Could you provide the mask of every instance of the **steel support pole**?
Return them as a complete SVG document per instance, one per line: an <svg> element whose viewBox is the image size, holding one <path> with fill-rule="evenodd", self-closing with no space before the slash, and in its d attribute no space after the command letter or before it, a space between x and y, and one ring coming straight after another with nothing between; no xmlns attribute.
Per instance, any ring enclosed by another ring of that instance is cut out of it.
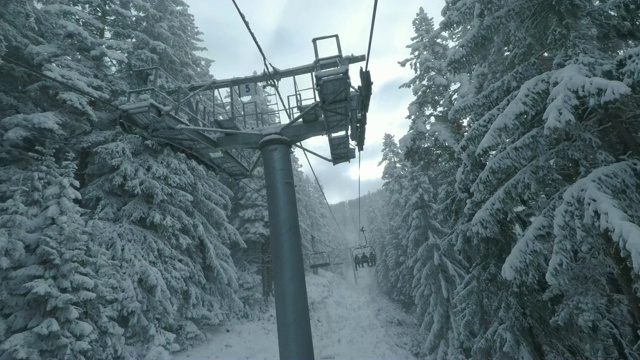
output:
<svg viewBox="0 0 640 360"><path fill-rule="evenodd" d="M272 258L272 265L274 272L274 281L278 339L280 359L314 359L314 355L302 253L301 239L290 151L291 143L287 138L277 135L271 135L263 139L259 145L264 161L264 168L267 192Z"/></svg>

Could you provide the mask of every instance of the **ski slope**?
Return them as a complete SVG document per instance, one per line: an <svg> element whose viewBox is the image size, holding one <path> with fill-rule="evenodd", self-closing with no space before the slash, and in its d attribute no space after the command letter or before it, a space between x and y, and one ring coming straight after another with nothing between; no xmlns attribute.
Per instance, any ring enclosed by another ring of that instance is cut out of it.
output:
<svg viewBox="0 0 640 360"><path fill-rule="evenodd" d="M416 324L412 318L378 292L373 279L373 267L358 270L358 285L354 283L352 271L345 272L345 277L321 270L318 275L308 275L306 279L309 299L311 323L316 359L414 359L410 351L417 344L412 334L416 333ZM235 321L223 327L213 335L210 343L176 355L174 359L187 360L278 359L278 351L275 309L273 304L267 313L260 319L255 321Z"/></svg>

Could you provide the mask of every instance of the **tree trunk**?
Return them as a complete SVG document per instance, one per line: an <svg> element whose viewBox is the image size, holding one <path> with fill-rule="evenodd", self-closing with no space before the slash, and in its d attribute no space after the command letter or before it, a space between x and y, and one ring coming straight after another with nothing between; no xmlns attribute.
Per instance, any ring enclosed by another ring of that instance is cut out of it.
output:
<svg viewBox="0 0 640 360"><path fill-rule="evenodd" d="M102 26L98 31L98 37L100 40L104 40L106 34L106 30L107 11L105 3L105 1L102 1L100 7L100 14L99 19Z"/></svg>
<svg viewBox="0 0 640 360"><path fill-rule="evenodd" d="M540 342L537 335L533 330L530 324L527 326L527 330L529 333L529 338L531 339L531 343L532 349L535 355L536 359L543 360L547 359L546 358L544 348L542 344Z"/></svg>
<svg viewBox="0 0 640 360"><path fill-rule="evenodd" d="M262 291L264 299L266 300L273 295L273 288L272 284L273 280L272 271L271 260L270 239L268 238L262 242L261 249L262 257L262 274L261 278L262 282Z"/></svg>
<svg viewBox="0 0 640 360"><path fill-rule="evenodd" d="M621 250L616 242L611 237L607 232L603 235L608 243L613 245L611 253L611 257L616 269L616 277L629 306L632 323L632 331L635 343L639 340L638 333L640 330L640 299L634 290L634 281L632 271L626 259L622 257Z"/></svg>
<svg viewBox="0 0 640 360"><path fill-rule="evenodd" d="M616 351L616 353L619 359L629 360L629 358L627 355L625 345L624 343L617 334L612 331L611 333L610 331L612 342Z"/></svg>
<svg viewBox="0 0 640 360"><path fill-rule="evenodd" d="M87 183L86 171L89 164L89 159L91 154L91 150L81 150L79 154L79 158L77 163L77 167L76 171L74 175L75 180L77 180L79 184L79 189L82 189L86 187Z"/></svg>

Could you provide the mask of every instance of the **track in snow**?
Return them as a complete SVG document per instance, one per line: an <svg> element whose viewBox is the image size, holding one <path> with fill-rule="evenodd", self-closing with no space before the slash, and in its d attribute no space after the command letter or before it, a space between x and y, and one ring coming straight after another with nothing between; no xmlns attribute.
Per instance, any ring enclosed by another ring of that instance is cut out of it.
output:
<svg viewBox="0 0 640 360"><path fill-rule="evenodd" d="M318 275L310 275L306 277L308 291L314 347L316 359L413 359L410 349L415 346L416 323L412 318L378 292L373 279L373 268L365 268L358 271L358 285L354 284L353 276L349 270L348 279L329 272L320 270ZM212 336L210 343L176 355L172 358L195 360L278 359L278 350L275 312L273 304L269 311L258 321L235 321L223 327Z"/></svg>

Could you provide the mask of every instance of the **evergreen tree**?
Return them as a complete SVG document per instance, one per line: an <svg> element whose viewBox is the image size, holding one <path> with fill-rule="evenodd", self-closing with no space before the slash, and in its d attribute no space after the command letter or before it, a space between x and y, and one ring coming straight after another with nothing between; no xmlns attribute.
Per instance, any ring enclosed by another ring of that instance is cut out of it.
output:
<svg viewBox="0 0 640 360"><path fill-rule="evenodd" d="M383 186L386 197L385 217L389 224L385 233L381 236L372 238L374 246L378 255L376 273L378 283L381 287L391 298L400 302L405 306L412 306L413 302L411 285L413 274L406 270L400 270L409 260L410 255L403 238L407 234L404 230L404 225L407 220L404 208L404 200L407 179L406 168L402 158L402 153L393 136L386 133L383 140L382 158L379 165L384 164L384 168L382 178L385 182Z"/></svg>
<svg viewBox="0 0 640 360"><path fill-rule="evenodd" d="M619 148L606 140L614 133L622 135L616 117L605 117L606 109L618 106L629 98L630 88L618 80L612 70L619 52L625 50L625 42L610 30L619 19L627 17L625 7L608 2L595 3L586 1L531 4L527 2L485 1L479 2L450 2L445 9L442 26L456 42L446 64L454 72L467 74L471 83L466 95L458 98L450 114L468 119L469 129L459 147L463 161L459 171L457 187L460 194L468 197L464 220L458 230L461 234L459 246L471 266L470 274L459 290L458 305L467 307L461 316L461 329L470 355L484 357L599 356L603 355L630 356L634 342L631 332L611 333L610 339L602 348L578 347L588 341L587 334L600 327L607 333L607 323L551 322L558 327L549 327L553 312L566 309L556 292L549 292L545 283L545 266L561 238L557 224L566 222L581 227L580 223L566 219L557 207L569 186L599 168L603 169L623 155ZM621 288L628 288L631 274L625 266L613 267L613 273L606 270L608 266L598 266L602 271L595 277L607 284L615 271L624 274L617 279ZM597 302L616 303L617 293L608 290L592 300ZM609 254L592 253L593 259L608 258L602 265L624 255L618 249ZM583 231L562 231L584 243ZM626 298L629 308L636 308L637 296L632 294ZM504 264L506 278L519 280L507 284L498 276ZM600 310L598 317L611 320L613 316ZM578 341L575 334L577 327L584 338ZM625 345L620 348L615 337L624 339ZM574 302L570 311L583 312ZM547 302L544 296L554 296L555 301Z"/></svg>
<svg viewBox="0 0 640 360"><path fill-rule="evenodd" d="M234 188L234 206L231 213L232 223L239 233L247 247L234 249L234 262L238 268L240 288L247 290L242 296L243 303L250 306L259 298L267 299L273 295L272 283L273 279L271 260L269 225L269 218L263 167L259 166L254 171L253 176L238 183ZM255 290L259 285L262 290Z"/></svg>
<svg viewBox="0 0 640 360"><path fill-rule="evenodd" d="M637 5L629 1L550 3L533 3L522 1L453 1L447 1L439 29L435 29L432 20L420 9L413 23L416 35L412 40L410 57L399 64L411 67L417 75L402 86L411 88L416 97L409 109L410 129L396 153L385 136L384 173L389 225L374 238L382 253L377 275L384 290L399 300L409 287L404 280L414 269L413 293L426 342L423 350L427 356L542 358L551 356L636 358L638 295L635 289L635 252L627 245L636 228L636 175L637 139L627 135L637 133L636 124L627 120L638 110L633 100L637 91L637 32L630 31L630 24L638 24Z"/></svg>
<svg viewBox="0 0 640 360"><path fill-rule="evenodd" d="M296 186L296 199L298 207L298 215L300 224L302 239L302 248L304 257L308 260L313 253L328 252L340 246L340 237L337 233L337 229L331 225L336 223L330 215L329 209L316 182L305 175L301 170L302 166L296 155L292 151L291 155L294 172L294 182Z"/></svg>
<svg viewBox="0 0 640 360"><path fill-rule="evenodd" d="M132 32L119 33L117 38L126 41L130 41L130 50L127 54L130 70L150 66L158 66L168 72L178 84L188 84L195 81L203 81L210 78L209 69L212 61L199 55L205 48L199 45L201 32L196 27L193 15L188 12L188 5L182 0L155 0L151 1L132 1L130 10L133 15L131 19Z"/></svg>
<svg viewBox="0 0 640 360"><path fill-rule="evenodd" d="M83 192L87 206L93 210L96 230L112 229L100 237L100 243L111 248L110 257L121 265L120 277L122 292L117 302L118 316L126 321L125 335L130 345L144 346L150 355L163 348L171 352L203 338L202 327L220 324L241 306L234 292L237 287L235 269L228 247L242 241L237 233L226 220L226 214L230 209L230 191L218 182L212 174L194 161L131 136L123 136L120 141L109 143L97 148L88 171L93 180Z"/></svg>
<svg viewBox="0 0 640 360"><path fill-rule="evenodd" d="M29 2L13 2L0 11L5 54L10 60L0 66L1 77L0 94L0 150L2 161L3 194L0 200L5 205L0 213L6 227L20 219L20 230L14 227L8 236L11 245L22 249L20 254L7 250L12 263L3 267L2 282L6 284L2 320L8 326L0 342L1 351L8 357L51 358L112 358L122 355L122 331L105 310L103 294L108 293L108 286L99 273L105 268L113 265L104 261L102 251L89 241L90 235L85 228L82 211L77 207L79 200L75 154L78 134L84 132L101 113L93 109L94 101L20 68L14 61L42 71L46 74L100 98L108 98L109 87L102 80L106 68L103 55L93 52L104 44L90 31L85 31L84 26L92 21L90 16L63 2L46 1L36 4Z"/></svg>
<svg viewBox="0 0 640 360"><path fill-rule="evenodd" d="M25 0L23 1L13 1L5 4L0 12L0 55L23 64L30 64L29 57L24 50L30 46L43 44L42 33L39 29L41 15L33 2ZM33 101L40 97L37 89L28 87L35 82L36 76L23 69L11 62L0 59L0 119L17 114L29 114L37 111L37 101Z"/></svg>
<svg viewBox="0 0 640 360"><path fill-rule="evenodd" d="M463 264L454 248L456 211L461 207L455 195L455 168L459 164L454 150L461 140L463 128L461 122L450 116L450 111L462 81L451 73L446 65L448 50L447 39L440 29L434 29L433 21L421 7L413 22L415 35L412 40L410 57L399 64L403 66L409 65L416 75L402 87L411 87L415 98L410 105L408 118L411 122L408 134L402 138L408 175L406 212L411 214L405 224L407 243L406 247L412 255L411 263L414 276L412 286L417 315L421 324L421 331L424 341L422 349L426 356L454 358L462 352L454 301L455 291L465 274Z"/></svg>
<svg viewBox="0 0 640 360"><path fill-rule="evenodd" d="M0 124L5 132L3 140L8 155L20 154L22 159L4 167L0 175L0 279L3 285L0 296L0 358L105 358L121 355L121 329L106 316L98 295L104 292L104 285L95 272L101 268L100 251L92 244L82 216L82 211L77 204L80 196L76 189L78 184L74 177L75 167L72 161L65 160L58 163L54 157L54 150L46 150L37 144L43 142L41 126L51 131L48 141L57 139L54 134L64 137L57 118L38 114L27 117L19 115L3 119ZM109 348L102 348L97 344L109 344Z"/></svg>
<svg viewBox="0 0 640 360"><path fill-rule="evenodd" d="M134 352L154 358L167 351L174 351L204 339L203 327L219 324L241 308L235 293L237 287L236 272L228 247L242 242L225 217L230 209L230 193L211 172L182 155L161 149L134 136L123 135L108 119L98 122L96 131L86 138L88 151L83 153L84 206L92 212L91 232L99 245L108 251L108 260L117 262L123 270L116 272L102 271L120 281L113 285L108 311L123 327L128 346L137 348ZM210 61L198 55L200 35L184 1L105 2L84 8L79 3L73 6L97 16L100 24L82 23L83 28L94 26L101 38L116 45L102 52L127 63L110 62L109 70L121 80L113 83L115 90L135 88L136 75L130 71L141 67L160 66L171 78L171 83L161 84L165 90L189 83L208 79Z"/></svg>

